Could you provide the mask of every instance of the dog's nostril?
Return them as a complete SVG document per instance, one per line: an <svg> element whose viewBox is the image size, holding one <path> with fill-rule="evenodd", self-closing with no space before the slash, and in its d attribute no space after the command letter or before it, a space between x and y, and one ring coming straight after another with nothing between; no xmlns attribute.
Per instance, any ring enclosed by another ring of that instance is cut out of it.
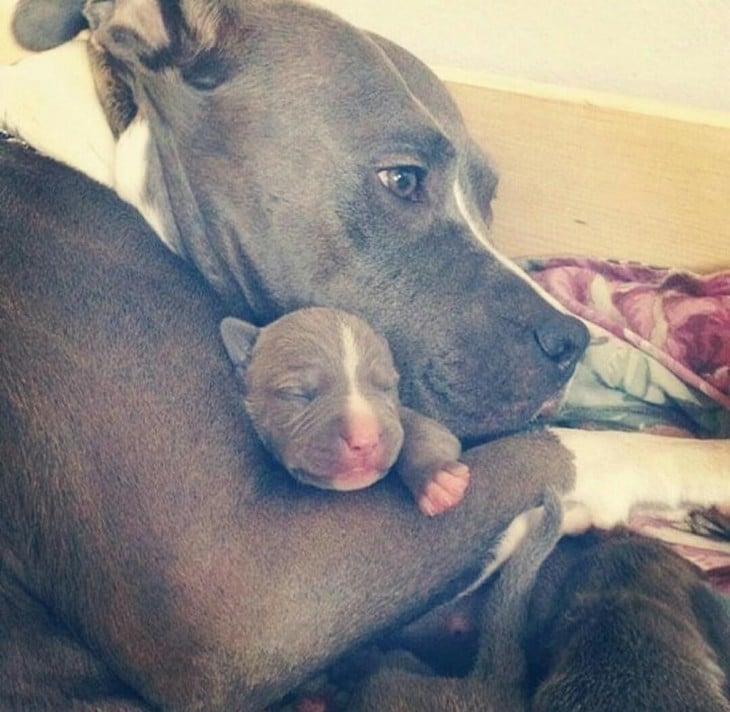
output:
<svg viewBox="0 0 730 712"><path fill-rule="evenodd" d="M534 332L537 343L548 358L563 368L573 368L587 346L589 339L589 334L583 323L573 317L559 316L557 318L547 319L538 326Z"/></svg>

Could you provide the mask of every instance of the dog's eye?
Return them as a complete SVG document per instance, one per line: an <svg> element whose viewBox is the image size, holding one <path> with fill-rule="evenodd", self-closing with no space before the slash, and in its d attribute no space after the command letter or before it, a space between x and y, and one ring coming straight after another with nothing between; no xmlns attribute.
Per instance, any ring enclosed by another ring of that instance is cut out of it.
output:
<svg viewBox="0 0 730 712"><path fill-rule="evenodd" d="M397 166L378 171L378 177L382 185L398 197L404 200L409 200L415 202L420 202L423 198L423 183L426 173L423 168L415 166Z"/></svg>

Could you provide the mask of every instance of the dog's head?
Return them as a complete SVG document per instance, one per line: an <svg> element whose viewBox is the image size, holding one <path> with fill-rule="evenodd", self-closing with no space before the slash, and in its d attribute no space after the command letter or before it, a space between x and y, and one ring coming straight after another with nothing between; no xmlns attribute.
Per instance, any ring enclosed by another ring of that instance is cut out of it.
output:
<svg viewBox="0 0 730 712"><path fill-rule="evenodd" d="M333 305L361 315L389 340L399 368L404 402L438 419L463 438L512 429L529 420L568 380L588 338L582 325L552 308L511 264L496 253L486 239L496 181L494 171L469 136L455 106L437 78L410 54L381 38L361 32L322 10L284 0L196 1L158 4L155 0L86 3L94 40L115 87L113 96L132 103L119 115L135 117L121 126L118 154L133 164L134 150L139 153L137 178L117 177L140 188L136 200L163 238L196 264L215 288L250 319L263 324L300 305Z"/></svg>

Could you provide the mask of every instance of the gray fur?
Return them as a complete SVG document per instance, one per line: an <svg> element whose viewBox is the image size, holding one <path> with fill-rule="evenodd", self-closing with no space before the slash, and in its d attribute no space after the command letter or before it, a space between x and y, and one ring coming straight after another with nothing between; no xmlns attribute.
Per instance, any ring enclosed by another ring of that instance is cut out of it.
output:
<svg viewBox="0 0 730 712"><path fill-rule="evenodd" d="M563 542L541 570L531 606L527 638L531 672L536 688L532 709L536 712L574 712L579 709L594 712L730 712L730 618L695 567L660 542L620 531L609 537L595 534Z"/></svg>
<svg viewBox="0 0 730 712"><path fill-rule="evenodd" d="M497 178L490 163L468 134L457 109L438 79L411 55L385 39L360 31L319 8L285 0L187 0L159 4L153 0L105 0L85 5L92 33L91 47L100 99L114 131L121 135L135 118L146 121L151 133L143 199L156 210L164 233L179 255L189 259L227 302L231 312L261 326L296 308L315 305L341 308L365 319L388 340L395 356L404 404L440 422L462 439L512 430L534 416L567 380L587 341L585 329L574 319L559 314L479 243L488 232ZM414 185L413 193L398 193L398 178ZM453 189L458 181L462 207Z"/></svg>
<svg viewBox="0 0 730 712"><path fill-rule="evenodd" d="M12 28L15 38L21 46L34 51L40 51L49 49L73 38L87 25L82 15L84 0L19 0L14 10L12 20Z"/></svg>
<svg viewBox="0 0 730 712"><path fill-rule="evenodd" d="M534 506L545 482L567 484L573 471L569 454L548 434L533 433L497 440L463 457L475 475L467 499L446 517L423 518L389 481L345 497L295 485L260 444L236 397L236 384L216 331L224 314L237 313L261 326L300 306L338 306L366 318L393 348L404 404L443 422L457 435L475 439L521 427L567 382L587 340L585 328L547 304L528 283L480 244L470 225L487 230L496 178L439 80L408 53L310 6L276 0L100 1L86 5L101 101L118 136L137 119L150 127L144 192L182 261L165 249L133 210L87 179L15 144L0 145L0 485L0 705L6 709L211 710L260 709L363 640L418 615L474 580L501 529L524 508ZM402 195L399 180L416 179L414 192Z"/></svg>
<svg viewBox="0 0 730 712"><path fill-rule="evenodd" d="M528 709L526 664L522 642L527 616L529 600L538 570L560 537L562 514L559 499L554 491L547 489L544 499L544 511L514 555L504 566L486 598L481 616L480 647L473 670L464 678L446 678L403 669L404 661L397 658L372 676L357 693L350 708L354 712L410 712L416 710L427 712L522 712Z"/></svg>
<svg viewBox="0 0 730 712"><path fill-rule="evenodd" d="M570 486L571 455L551 435L537 432L497 440L463 455L473 474L468 497L446 517L425 518L390 480L347 496L295 485L263 449L242 411L235 378L217 330L227 311L195 272L161 245L135 212L93 182L16 144L0 142L0 483L0 708L11 710L147 711L161 709L221 711L262 709L363 640L417 616L475 580L501 529L526 507L535 506L545 482Z"/></svg>

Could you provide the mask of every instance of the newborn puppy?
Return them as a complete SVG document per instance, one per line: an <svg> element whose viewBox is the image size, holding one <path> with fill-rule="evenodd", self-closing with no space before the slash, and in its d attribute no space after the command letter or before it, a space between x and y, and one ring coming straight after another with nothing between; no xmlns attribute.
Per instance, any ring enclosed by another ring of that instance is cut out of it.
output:
<svg viewBox="0 0 730 712"><path fill-rule="evenodd" d="M244 385L246 410L261 440L299 482L321 488L345 491L365 488L383 478L394 464L424 515L438 515L461 502L470 477L467 466L457 461L461 453L460 442L441 425L398 404L398 377L387 342L360 319L342 311L325 308L309 308L295 311L260 329L236 318L225 318L220 325L225 347Z"/></svg>
<svg viewBox="0 0 730 712"><path fill-rule="evenodd" d="M532 708L536 712L575 712L586 710L601 712L730 712L728 697L728 675L730 671L730 622L722 605L694 567L659 542L620 531L608 538L595 534L564 540L545 564L538 577L530 607L527 638L528 664L536 688Z"/></svg>
<svg viewBox="0 0 730 712"><path fill-rule="evenodd" d="M479 649L474 667L466 678L451 678L434 676L415 658L404 655L394 656L357 691L348 710L352 712L477 712L523 712L528 709L526 667L522 643L531 591L539 568L560 537L562 513L559 497L553 490L545 492L543 508L525 513L529 528L520 546L505 564L486 593L480 620Z"/></svg>

